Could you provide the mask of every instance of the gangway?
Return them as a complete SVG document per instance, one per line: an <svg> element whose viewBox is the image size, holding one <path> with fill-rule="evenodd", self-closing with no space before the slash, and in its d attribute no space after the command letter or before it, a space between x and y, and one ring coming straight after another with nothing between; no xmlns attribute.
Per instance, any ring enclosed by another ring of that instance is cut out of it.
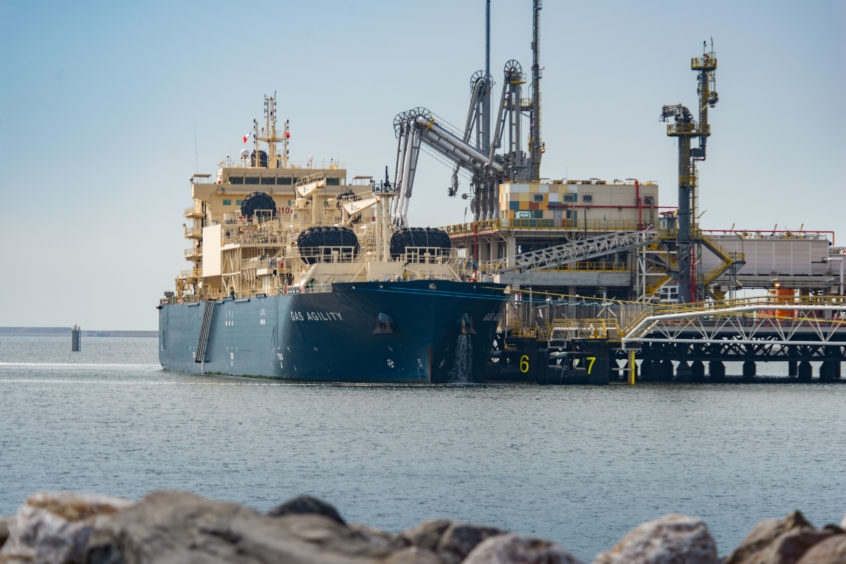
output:
<svg viewBox="0 0 846 564"><path fill-rule="evenodd" d="M205 302L203 316L194 359L195 362L204 364L206 359L207 344L209 339L211 323L213 319L215 304L215 300L209 300Z"/></svg>
<svg viewBox="0 0 846 564"><path fill-rule="evenodd" d="M485 263L484 272L502 273L517 270L524 272L554 267L603 256L646 245L657 239L659 233L653 229L615 232L607 235L572 241L564 244L519 254L513 257L513 265L504 265L502 259Z"/></svg>

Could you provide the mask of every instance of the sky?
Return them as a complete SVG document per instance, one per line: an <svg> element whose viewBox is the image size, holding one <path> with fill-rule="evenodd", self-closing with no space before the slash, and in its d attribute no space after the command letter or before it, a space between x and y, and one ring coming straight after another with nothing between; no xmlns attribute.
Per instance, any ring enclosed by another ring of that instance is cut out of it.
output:
<svg viewBox="0 0 846 564"><path fill-rule="evenodd" d="M340 161L352 175L392 176L397 144L391 124L396 113L422 105L450 124L463 125L469 103L471 74L484 67L484 0L329 0L254 2L0 0L0 197L3 219L0 223L0 326L69 326L77 322L84 329L156 329L158 300L188 263L184 262L183 210L191 205L189 178L196 172L213 174L226 155L237 155L254 118L261 119L263 96L276 92L279 117L291 122L291 158L295 163ZM720 103L711 112L707 161L700 165L700 225L710 229L808 229L836 231L836 244L846 244L846 170L846 1L596 1L545 0L541 13L543 178L653 180L660 185L660 206L676 206L677 146L658 117L664 103L696 107L696 79L689 58L702 55L702 41L713 39L718 62L716 83ZM491 62L496 106L505 62L516 58L527 72L531 65L531 0L491 0ZM441 225L463 222L468 200L446 196L451 169L426 153L420 159L409 216L412 226Z"/></svg>

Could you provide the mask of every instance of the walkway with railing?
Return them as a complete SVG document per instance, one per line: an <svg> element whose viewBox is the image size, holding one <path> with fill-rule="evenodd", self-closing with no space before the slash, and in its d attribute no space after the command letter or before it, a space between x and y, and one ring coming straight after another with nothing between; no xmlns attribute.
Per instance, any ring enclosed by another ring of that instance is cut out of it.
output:
<svg viewBox="0 0 846 564"><path fill-rule="evenodd" d="M627 327L621 340L623 347L632 344L652 342L683 343L721 343L727 340L737 344L756 344L765 340L768 344L823 346L846 346L846 300L839 296L807 297L790 297L766 296L744 299L688 304L657 306L644 312Z"/></svg>
<svg viewBox="0 0 846 564"><path fill-rule="evenodd" d="M559 337L566 334L570 338L603 338L621 343L623 348L648 342L699 343L723 342L728 339L738 343L756 343L763 339L771 343L846 345L846 298L839 296L790 297L776 296L763 296L739 299L678 304L652 304L540 292L522 292L510 299L508 313L511 328L520 327L522 332L531 327L540 338L552 338L557 326Z"/></svg>

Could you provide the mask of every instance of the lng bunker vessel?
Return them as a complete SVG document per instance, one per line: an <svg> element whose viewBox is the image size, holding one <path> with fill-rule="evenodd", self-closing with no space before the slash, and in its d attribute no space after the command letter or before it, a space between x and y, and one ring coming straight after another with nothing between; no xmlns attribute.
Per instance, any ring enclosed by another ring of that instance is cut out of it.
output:
<svg viewBox="0 0 846 564"><path fill-rule="evenodd" d="M465 260L459 259L446 233L438 229L398 227L389 222L388 205L395 192L390 182L376 183L371 176L346 179L346 170L333 163L326 167L295 166L288 162L289 125L277 132L275 96L265 98L266 130L254 122L253 149L243 148L239 161L220 163L216 176L196 174L192 179L193 206L184 211L193 224L185 227L185 237L193 243L184 253L193 266L177 278L175 292L167 292L159 307L159 358L163 367L185 372L264 376L307 381L396 382L422 383L478 380L486 365L504 296L502 284L475 282Z"/></svg>

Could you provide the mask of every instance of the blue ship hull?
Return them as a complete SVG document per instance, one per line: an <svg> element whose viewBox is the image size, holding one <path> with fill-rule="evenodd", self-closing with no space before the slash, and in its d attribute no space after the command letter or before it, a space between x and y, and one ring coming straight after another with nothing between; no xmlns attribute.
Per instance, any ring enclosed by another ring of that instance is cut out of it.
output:
<svg viewBox="0 0 846 564"><path fill-rule="evenodd" d="M439 280L401 282L335 283L331 292L294 294L221 300L212 303L170 303L159 306L159 360L164 368L183 372L257 376L306 381L431 383L457 381L479 381L483 378L504 297L503 286ZM211 309L204 355L201 334L206 308Z"/></svg>

